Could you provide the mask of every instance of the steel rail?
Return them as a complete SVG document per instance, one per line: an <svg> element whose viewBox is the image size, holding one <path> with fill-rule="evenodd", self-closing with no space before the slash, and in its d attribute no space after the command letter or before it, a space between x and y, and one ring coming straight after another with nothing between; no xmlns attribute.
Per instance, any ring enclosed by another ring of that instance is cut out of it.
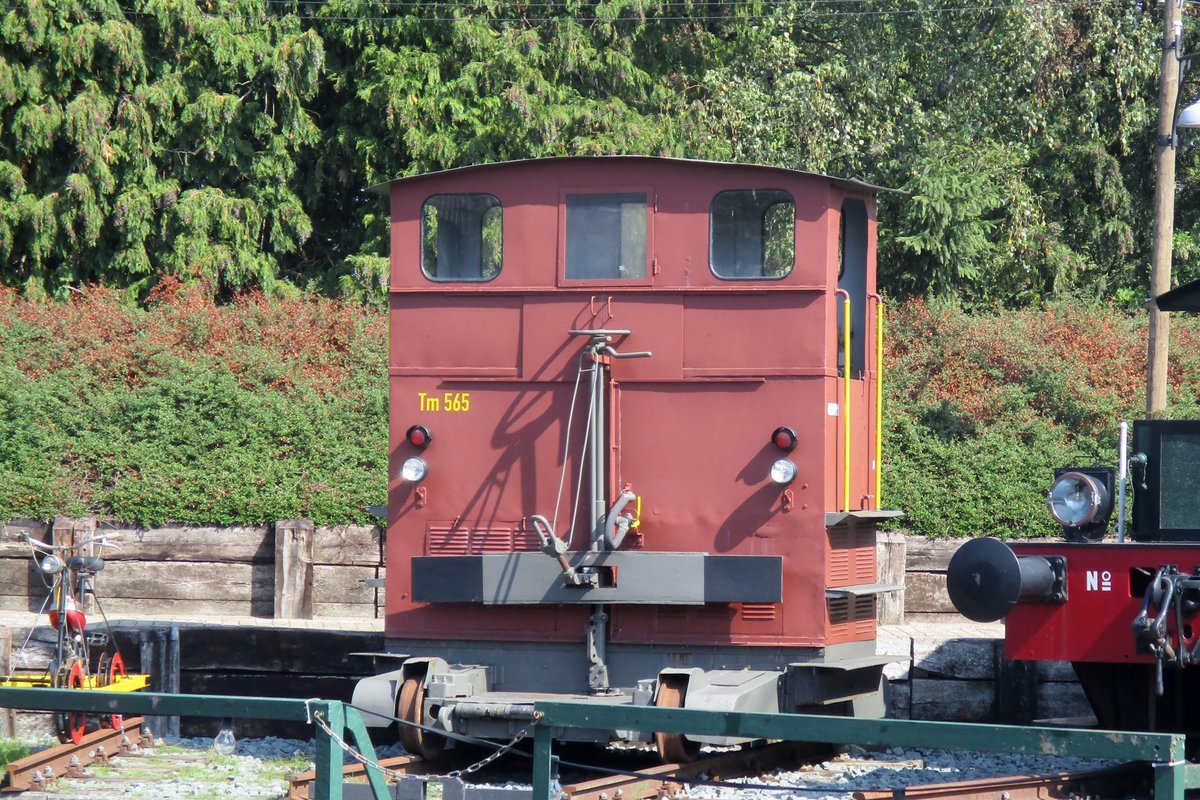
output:
<svg viewBox="0 0 1200 800"><path fill-rule="evenodd" d="M98 760L105 760L108 756L120 754L130 746L140 744L143 717L133 717L123 721L122 728L103 728L85 735L79 744L68 742L11 762L5 766L5 778L0 783L0 792L20 792L35 788L34 772L45 775L48 767L57 776L66 775L72 766L83 766ZM74 765L71 759L77 759Z"/></svg>
<svg viewBox="0 0 1200 800"><path fill-rule="evenodd" d="M1102 769L1002 777L904 787L902 791L905 800L1041 800L1048 797L1145 797L1153 785L1152 769L1146 763L1132 763ZM897 795L897 789L854 791L853 800L893 800Z"/></svg>
<svg viewBox="0 0 1200 800"><path fill-rule="evenodd" d="M402 755L378 760L379 766L387 770L407 774L427 774L433 765L416 755ZM289 788L286 796L287 800L307 800L311 797L310 786L318 777L315 769L292 774L287 777ZM367 772L367 766L359 761L343 766L342 775L343 781L350 778L363 778Z"/></svg>
<svg viewBox="0 0 1200 800"><path fill-rule="evenodd" d="M721 753L684 763L668 763L637 770L635 774L610 775L563 785L563 793L574 800L599 800L616 797L631 800L663 796L665 789L701 775L717 778L741 777L760 773L781 765L827 758L833 749L828 745L815 743L780 742L764 746Z"/></svg>

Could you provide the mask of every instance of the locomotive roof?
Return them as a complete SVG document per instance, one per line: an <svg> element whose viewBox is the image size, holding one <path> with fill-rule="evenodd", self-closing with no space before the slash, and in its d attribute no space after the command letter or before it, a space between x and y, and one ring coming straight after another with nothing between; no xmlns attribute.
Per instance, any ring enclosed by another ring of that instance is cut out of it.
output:
<svg viewBox="0 0 1200 800"><path fill-rule="evenodd" d="M500 169L516 165L525 165L539 163L558 163L606 160L665 162L681 164L692 164L731 168L751 168L827 179L837 185L875 192L888 192L907 194L902 190L875 185L853 178L841 178L825 174L760 164L642 155L599 155L595 156L568 156L524 159L463 166L394 179L369 187L369 191L383 192L386 187L395 183L413 181L467 172Z"/></svg>
<svg viewBox="0 0 1200 800"><path fill-rule="evenodd" d="M1156 302L1160 310L1167 311L1187 311L1196 312L1200 311L1200 279L1182 285L1158 296Z"/></svg>

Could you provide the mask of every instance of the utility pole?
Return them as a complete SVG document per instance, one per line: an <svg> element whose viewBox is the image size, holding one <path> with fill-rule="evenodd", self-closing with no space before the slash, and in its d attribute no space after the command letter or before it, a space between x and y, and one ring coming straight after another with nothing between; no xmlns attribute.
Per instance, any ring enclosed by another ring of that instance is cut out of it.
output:
<svg viewBox="0 0 1200 800"><path fill-rule="evenodd" d="M1176 0L1163 0L1163 19L1164 29L1161 66L1156 175L1150 282L1150 292L1148 300L1147 417L1159 417L1166 405L1169 335L1169 315L1158 309L1153 299L1171 288L1174 199L1176 187L1176 160L1174 123L1178 96L1179 60L1182 55L1182 25Z"/></svg>

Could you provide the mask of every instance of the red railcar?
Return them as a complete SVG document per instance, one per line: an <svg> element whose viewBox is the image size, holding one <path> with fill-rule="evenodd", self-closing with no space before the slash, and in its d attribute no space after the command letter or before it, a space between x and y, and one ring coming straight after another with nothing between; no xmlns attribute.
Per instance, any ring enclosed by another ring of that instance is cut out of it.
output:
<svg viewBox="0 0 1200 800"><path fill-rule="evenodd" d="M530 701L543 693L580 695L603 701L764 710L824 709L834 713L881 713L881 659L875 657L876 524L895 512L878 511L879 298L875 291L875 186L784 169L647 157L538 159L458 169L391 182L391 360L386 632L390 649L407 657L398 670L359 683L357 704L447 730L499 737L524 726ZM442 739L415 727L403 728L410 750L437 751ZM697 743L680 737L659 737L664 756L685 757ZM589 739L647 738L640 732L583 732Z"/></svg>
<svg viewBox="0 0 1200 800"><path fill-rule="evenodd" d="M1059 469L1046 498L1050 513L1063 526L1064 542L1007 545L995 539L976 539L958 548L946 575L951 598L963 615L982 621L1005 618L1005 657L1017 661L1071 662L1100 725L1112 729L1159 730L1195 733L1200 715L1200 694L1191 683L1191 670L1200 665L1200 451L1200 420L1154 420L1133 422L1132 448L1126 452L1124 429L1117 467L1071 467ZM1160 308L1170 311L1200 311L1200 280L1157 297ZM1126 486L1133 488L1129 535L1124 531Z"/></svg>

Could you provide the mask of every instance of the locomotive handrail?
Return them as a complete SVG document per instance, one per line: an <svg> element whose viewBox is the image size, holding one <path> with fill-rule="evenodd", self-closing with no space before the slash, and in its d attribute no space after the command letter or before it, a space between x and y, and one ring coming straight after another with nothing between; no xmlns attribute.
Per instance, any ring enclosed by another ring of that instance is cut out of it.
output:
<svg viewBox="0 0 1200 800"><path fill-rule="evenodd" d="M843 296L843 335L842 339L843 369L842 375L843 391L842 425L843 429L843 511L850 511L851 451L851 372L852 361L851 346L852 301L849 293L846 289L837 288L834 294Z"/></svg>
<svg viewBox="0 0 1200 800"><path fill-rule="evenodd" d="M884 366L884 305L882 297L876 293L872 293L868 296L873 300L876 309L875 396L874 435L874 485L875 509L882 509L882 466L883 406Z"/></svg>

